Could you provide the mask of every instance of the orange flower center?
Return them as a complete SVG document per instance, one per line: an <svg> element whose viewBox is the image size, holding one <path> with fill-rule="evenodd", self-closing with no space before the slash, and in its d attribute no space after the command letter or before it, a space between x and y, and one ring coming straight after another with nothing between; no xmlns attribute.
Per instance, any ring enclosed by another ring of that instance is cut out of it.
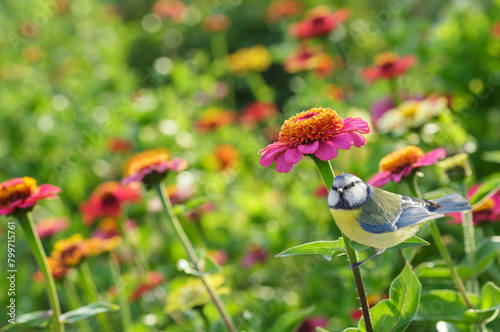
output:
<svg viewBox="0 0 500 332"><path fill-rule="evenodd" d="M127 176L137 172L152 165L157 164L168 161L169 157L169 153L164 149L155 149L151 150L148 150L133 156L127 161L124 167L124 175Z"/></svg>
<svg viewBox="0 0 500 332"><path fill-rule="evenodd" d="M374 61L375 65L379 67L383 67L392 66L399 58L399 57L396 53L392 52L386 52L380 54L375 57Z"/></svg>
<svg viewBox="0 0 500 332"><path fill-rule="evenodd" d="M301 144L304 144L315 141L324 141L329 139L338 134L344 125L343 121L334 110L318 107L320 108L314 108L308 111L304 111L286 120L281 129L279 136L279 142L295 147Z"/></svg>
<svg viewBox="0 0 500 332"><path fill-rule="evenodd" d="M495 204L494 200L490 198L490 199L487 200L482 204L473 210L475 212L480 212L485 211L485 212L494 210L493 209Z"/></svg>
<svg viewBox="0 0 500 332"><path fill-rule="evenodd" d="M23 200L29 197L33 193L35 193L38 189L36 182L36 180L30 177L24 177L22 178L17 178L4 182L0 187L0 207L5 208L9 206L12 203L18 200Z"/></svg>
<svg viewBox="0 0 500 332"><path fill-rule="evenodd" d="M424 153L421 149L415 146L408 146L404 148L396 151L386 156L380 161L379 166L379 171L382 172L386 171L395 172L399 171L403 167L411 164L417 161Z"/></svg>

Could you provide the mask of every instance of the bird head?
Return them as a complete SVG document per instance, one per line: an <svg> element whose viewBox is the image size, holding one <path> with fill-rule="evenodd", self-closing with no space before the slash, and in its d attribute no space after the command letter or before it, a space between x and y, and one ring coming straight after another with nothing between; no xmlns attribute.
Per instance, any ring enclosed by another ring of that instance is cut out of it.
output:
<svg viewBox="0 0 500 332"><path fill-rule="evenodd" d="M348 173L344 173L335 177L328 198L328 203L330 208L351 210L357 208L366 202L369 195L369 188L367 184L357 177Z"/></svg>

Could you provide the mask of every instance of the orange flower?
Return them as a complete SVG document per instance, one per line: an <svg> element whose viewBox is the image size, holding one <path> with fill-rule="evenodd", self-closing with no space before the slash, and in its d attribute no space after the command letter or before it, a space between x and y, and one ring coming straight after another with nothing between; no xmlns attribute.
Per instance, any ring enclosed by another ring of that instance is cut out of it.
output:
<svg viewBox="0 0 500 332"><path fill-rule="evenodd" d="M93 237L85 240L86 252L86 256L89 257L97 256L106 253L110 252L120 246L122 240L120 236L114 236L114 237L106 239L105 238Z"/></svg>
<svg viewBox="0 0 500 332"><path fill-rule="evenodd" d="M228 29L230 27L231 23L230 19L227 15L223 14L217 14L205 17L201 23L201 28L204 33L210 33L218 31L224 31Z"/></svg>
<svg viewBox="0 0 500 332"><path fill-rule="evenodd" d="M297 15L301 12L303 8L303 4L301 2L292 0L276 0L272 1L265 13L265 18L267 22L272 23L276 22L286 17L292 17Z"/></svg>
<svg viewBox="0 0 500 332"><path fill-rule="evenodd" d="M47 262L50 270L54 279L56 280L61 279L65 277L69 269L69 268L63 265L62 265L60 261L51 257L47 257ZM33 279L38 282L42 282L43 280L43 276L40 270L39 270L33 275Z"/></svg>
<svg viewBox="0 0 500 332"><path fill-rule="evenodd" d="M212 131L221 127L229 125L234 123L236 119L236 113L231 110L223 110L219 108L214 107L204 110L199 118L195 124L197 130L202 133L205 132Z"/></svg>
<svg viewBox="0 0 500 332"><path fill-rule="evenodd" d="M78 265L85 258L87 254L87 247L84 239L82 235L78 234L74 234L74 235L67 239L60 240L55 243L51 256L54 259L59 261L62 265L66 267L70 267Z"/></svg>
<svg viewBox="0 0 500 332"><path fill-rule="evenodd" d="M219 163L221 171L230 168L234 168L239 158L239 154L236 148L231 145L227 144L223 144L218 146L215 150L214 154L216 159Z"/></svg>
<svg viewBox="0 0 500 332"><path fill-rule="evenodd" d="M170 155L166 149L160 149L147 150L131 157L125 164L123 172L125 177L122 181L123 184L127 184L133 182L143 182L148 187L160 181L166 176L169 171L179 172L187 168L187 162L180 158L174 158L170 159Z"/></svg>
<svg viewBox="0 0 500 332"><path fill-rule="evenodd" d="M311 70L320 76L326 76L331 74L335 66L333 58L326 53L321 51L317 48L307 47L302 45L300 49L296 52L289 55L284 61L284 65L285 71L291 73L295 73L301 71L307 71Z"/></svg>
<svg viewBox="0 0 500 332"><path fill-rule="evenodd" d="M162 19L169 18L177 22L182 22L186 10L186 6L183 2L175 0L157 0L153 6L152 12L157 15Z"/></svg>
<svg viewBox="0 0 500 332"><path fill-rule="evenodd" d="M0 215L9 215L21 210L31 210L39 200L47 198L56 198L61 189L52 185L48 184L37 186L36 180L30 177L25 177L21 178L16 178L0 183Z"/></svg>
<svg viewBox="0 0 500 332"><path fill-rule="evenodd" d="M133 145L131 141L117 137L113 137L109 139L108 144L108 151L115 153L127 153L133 150Z"/></svg>

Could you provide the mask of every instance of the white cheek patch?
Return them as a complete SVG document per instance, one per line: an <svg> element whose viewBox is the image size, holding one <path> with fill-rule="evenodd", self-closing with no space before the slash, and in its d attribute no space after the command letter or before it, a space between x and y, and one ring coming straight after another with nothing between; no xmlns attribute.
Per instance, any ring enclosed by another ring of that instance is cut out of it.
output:
<svg viewBox="0 0 500 332"><path fill-rule="evenodd" d="M348 205L354 206L359 205L365 202L367 198L367 188L366 184L362 183L358 183L353 187L348 189L344 194L344 199L350 204Z"/></svg>
<svg viewBox="0 0 500 332"><path fill-rule="evenodd" d="M329 192L328 199L328 204L330 207L334 207L339 201L340 198L339 195L335 190L331 189Z"/></svg>

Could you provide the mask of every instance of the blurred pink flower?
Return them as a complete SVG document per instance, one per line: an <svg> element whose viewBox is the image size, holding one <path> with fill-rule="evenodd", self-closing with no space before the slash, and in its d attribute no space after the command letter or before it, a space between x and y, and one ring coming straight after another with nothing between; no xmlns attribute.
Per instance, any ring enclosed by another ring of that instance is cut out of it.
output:
<svg viewBox="0 0 500 332"><path fill-rule="evenodd" d="M404 74L408 70L416 63L416 57L413 55L407 55L400 58L395 52L386 52L380 54L376 56L374 61L375 65L374 67L368 67L363 70L363 77L367 80L371 82L381 79L391 79Z"/></svg>
<svg viewBox="0 0 500 332"><path fill-rule="evenodd" d="M119 182L110 181L99 185L90 196L88 201L84 202L80 205L80 209L83 215L84 224L88 226L93 224L96 219L104 217L118 217L121 213L123 204L130 202L137 202L141 197L139 183L132 183L122 186Z"/></svg>
<svg viewBox="0 0 500 332"><path fill-rule="evenodd" d="M20 178L13 178L0 184L0 215L9 215L20 210L31 210L38 201L47 198L56 198L61 191L61 189L50 184L46 184L39 186L37 185L36 180L30 177L24 177Z"/></svg>
<svg viewBox="0 0 500 332"><path fill-rule="evenodd" d="M243 109L242 114L240 118L240 123L246 127L251 128L255 127L259 122L275 117L278 113L278 109L277 105L271 102L265 102L257 101L248 105Z"/></svg>
<svg viewBox="0 0 500 332"><path fill-rule="evenodd" d="M335 67L334 59L331 56L317 48L302 46L297 51L286 57L283 63L285 70L289 73L296 73L302 71L314 71L318 75L322 77L330 75L333 71Z"/></svg>
<svg viewBox="0 0 500 332"><path fill-rule="evenodd" d="M312 317L306 318L298 328L295 332L315 332L317 327L319 327L326 328L326 327L328 323L328 318L321 316L314 316Z"/></svg>
<svg viewBox="0 0 500 332"><path fill-rule="evenodd" d="M267 261L268 256L268 252L263 248L262 247L255 244L251 244L249 248L247 250L240 262L242 267L246 269L247 269L258 263Z"/></svg>
<svg viewBox="0 0 500 332"><path fill-rule="evenodd" d="M260 161L261 166L269 167L274 162L277 171L286 173L290 171L294 164L298 163L303 156L313 154L318 158L325 161L335 159L338 153L338 149L348 150L353 145L357 147L363 146L367 141L362 134L368 134L370 131L368 124L360 118L349 118L343 119L338 116L336 112L328 108L324 109L320 107L305 111L298 114L285 121L281 129L278 142L274 142L258 152L262 155Z"/></svg>
<svg viewBox="0 0 500 332"><path fill-rule="evenodd" d="M50 217L38 221L35 225L36 230L40 238L44 238L48 237L68 228L69 224L69 219L66 217L60 217L58 218L54 217Z"/></svg>
<svg viewBox="0 0 500 332"><path fill-rule="evenodd" d="M309 10L305 18L301 21L291 26L290 31L291 35L300 39L307 39L319 36L326 36L349 17L349 12L346 8L339 9L333 13L332 13L328 7L324 6L320 6Z"/></svg>
<svg viewBox="0 0 500 332"><path fill-rule="evenodd" d="M172 0L158 0L153 4L152 12L157 15L162 19L169 18L177 22L183 22L184 13L186 12L186 5L182 1Z"/></svg>
<svg viewBox="0 0 500 332"><path fill-rule="evenodd" d="M379 172L368 181L368 183L377 187L381 187L390 181L399 182L405 177L410 175L414 169L421 168L421 167L435 164L439 159L443 159L446 155L445 149L439 148L431 151L426 154L418 147L414 146L408 146L393 152L382 159L379 164Z"/></svg>
<svg viewBox="0 0 500 332"><path fill-rule="evenodd" d="M108 142L108 151L112 152L113 153L127 153L133 150L133 144L131 141L117 137L111 137Z"/></svg>
<svg viewBox="0 0 500 332"><path fill-rule="evenodd" d="M481 205L477 207L472 211L473 215L473 223L476 225L485 222L495 222L500 221L500 190L495 193ZM462 223L462 213L451 213L447 215L454 217L453 218L452 223ZM472 197L482 185L478 184L471 187L466 197L470 200Z"/></svg>

